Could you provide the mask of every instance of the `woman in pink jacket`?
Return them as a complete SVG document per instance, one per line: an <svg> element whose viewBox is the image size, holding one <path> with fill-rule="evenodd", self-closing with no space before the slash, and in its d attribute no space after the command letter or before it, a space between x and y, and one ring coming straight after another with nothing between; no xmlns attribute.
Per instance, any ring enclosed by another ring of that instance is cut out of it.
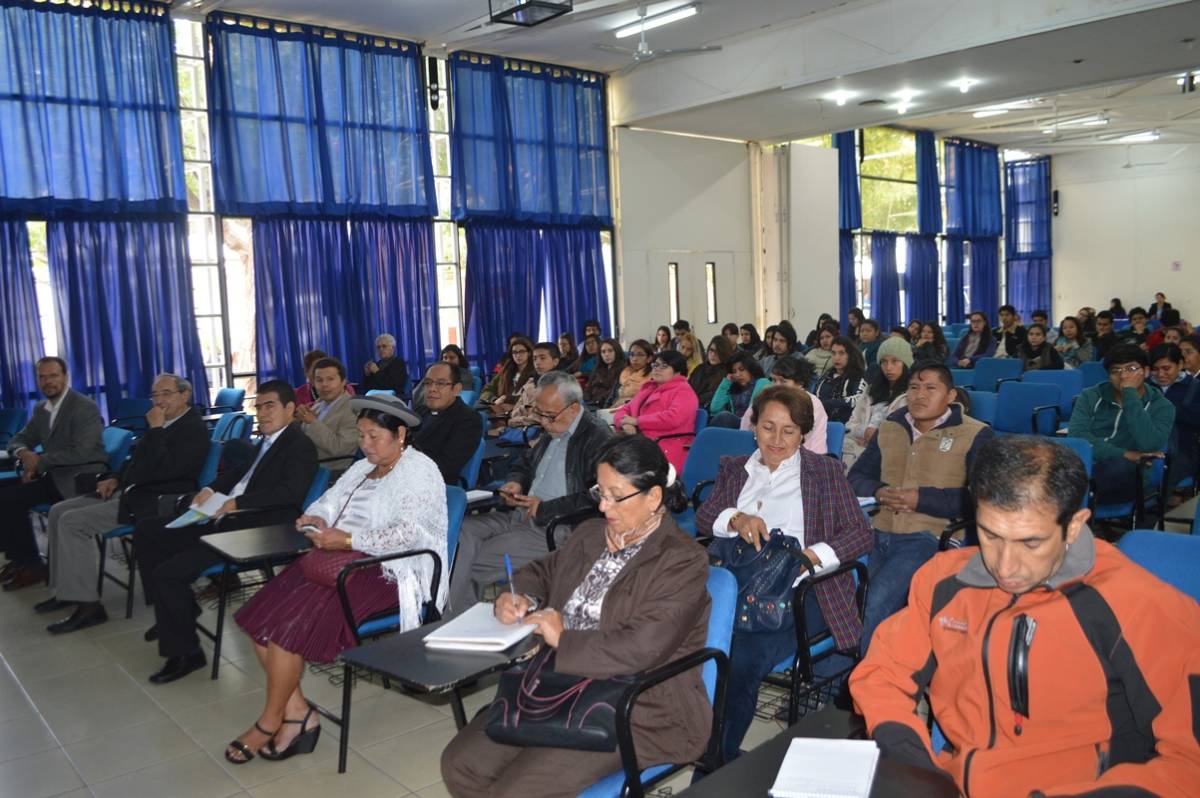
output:
<svg viewBox="0 0 1200 798"><path fill-rule="evenodd" d="M613 425L620 434L635 434L639 432L652 439L656 439L669 462L681 473L686 459L686 447L694 438L696 418L699 405L698 399L687 380L687 362L681 354L673 350L665 350L656 354L652 363L650 376L633 400L618 410L613 417Z"/></svg>

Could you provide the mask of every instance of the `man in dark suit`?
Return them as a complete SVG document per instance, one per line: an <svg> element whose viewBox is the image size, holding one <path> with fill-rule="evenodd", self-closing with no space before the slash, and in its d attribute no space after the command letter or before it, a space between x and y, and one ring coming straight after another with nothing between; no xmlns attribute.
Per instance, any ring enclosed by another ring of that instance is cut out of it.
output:
<svg viewBox="0 0 1200 798"><path fill-rule="evenodd" d="M9 560L0 573L4 591L15 590L45 581L47 570L40 557L29 517L30 509L40 504L57 502L75 495L75 476L84 473L96 473L106 469L108 458L102 442L103 423L96 403L68 387L67 363L59 357L45 357L37 361L36 368L39 389L46 398L35 407L32 417L23 429L10 439L8 453L20 462L23 470L19 480L12 479L0 485L0 544ZM41 454L34 450L39 446L43 447Z"/></svg>
<svg viewBox="0 0 1200 798"><path fill-rule="evenodd" d="M186 380L170 373L158 376L151 387L152 406L146 415L147 430L119 475L102 475L94 492L58 503L51 509L47 527L52 597L34 606L37 612L50 612L75 607L72 615L49 625L48 631L55 634L75 631L105 622L108 618L101 602L97 583L98 553L95 537L131 519L156 516L157 495L195 490L212 441L205 423L192 403L192 385Z"/></svg>
<svg viewBox="0 0 1200 798"><path fill-rule="evenodd" d="M459 398L462 390L462 370L450 363L439 362L430 366L421 384L425 401L424 408L419 412L421 424L412 442L414 448L431 458L439 468L447 485L459 485L459 474L476 450L482 438L483 429L482 420L479 413L467 407Z"/></svg>
<svg viewBox="0 0 1200 798"><path fill-rule="evenodd" d="M364 367L363 393L369 390L392 390L397 397L403 397L407 389L407 371L405 362L397 355L395 337L386 333L377 337L375 344L378 360L367 362Z"/></svg>
<svg viewBox="0 0 1200 798"><path fill-rule="evenodd" d="M222 524L222 530L289 522L297 517L318 467L316 447L294 420L295 394L288 382L273 379L259 386L255 407L261 440L249 462L225 472L192 499L192 506L199 506L217 493L229 496L217 513L217 517L239 511L238 520ZM199 542L201 537L214 531L211 521L178 529L165 529L170 517L138 522L134 534L134 549L148 599L155 607L156 625L146 633L147 641L157 639L159 652L166 660L165 666L150 677L152 683L168 683L207 665L194 624L199 611L191 584L204 570L220 562L216 554Z"/></svg>

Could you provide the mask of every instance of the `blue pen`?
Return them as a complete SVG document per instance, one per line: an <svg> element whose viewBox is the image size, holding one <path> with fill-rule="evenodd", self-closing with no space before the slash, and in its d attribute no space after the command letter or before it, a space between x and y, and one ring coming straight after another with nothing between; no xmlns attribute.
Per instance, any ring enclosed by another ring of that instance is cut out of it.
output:
<svg viewBox="0 0 1200 798"><path fill-rule="evenodd" d="M515 587L513 583L513 571L511 561L507 552L504 556L504 560L507 576L510 586L510 590L515 601Z"/></svg>

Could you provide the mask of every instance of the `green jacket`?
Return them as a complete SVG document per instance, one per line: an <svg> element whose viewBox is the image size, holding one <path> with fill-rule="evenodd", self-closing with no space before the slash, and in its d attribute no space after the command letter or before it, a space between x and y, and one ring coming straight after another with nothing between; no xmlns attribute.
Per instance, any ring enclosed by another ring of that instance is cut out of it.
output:
<svg viewBox="0 0 1200 798"><path fill-rule="evenodd" d="M709 406L709 412L714 415L723 411L733 412L733 406L730 394L732 382L727 376L722 381L714 394ZM763 389L772 385L771 380L764 377L757 380L752 390L751 403Z"/></svg>
<svg viewBox="0 0 1200 798"><path fill-rule="evenodd" d="M1175 407L1160 390L1148 383L1145 384L1145 396L1140 398L1133 388L1124 388L1121 406L1115 402L1114 387L1107 381L1083 391L1076 400L1069 424L1069 435L1087 440L1093 445L1094 461L1120 458L1127 451L1166 451L1175 416Z"/></svg>

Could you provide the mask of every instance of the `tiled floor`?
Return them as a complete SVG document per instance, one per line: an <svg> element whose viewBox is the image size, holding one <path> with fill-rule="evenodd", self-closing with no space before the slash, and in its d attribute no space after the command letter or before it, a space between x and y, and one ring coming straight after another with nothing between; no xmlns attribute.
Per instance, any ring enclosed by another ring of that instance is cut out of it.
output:
<svg viewBox="0 0 1200 798"><path fill-rule="evenodd" d="M106 596L109 623L60 637L49 636L44 626L61 616L35 614L31 606L49 595L44 588L36 587L0 595L0 798L48 798L52 796L114 798L219 798L242 796L269 798L412 796L434 798L447 795L439 773L440 753L455 731L450 709L446 702L417 699L361 681L355 687L350 763L347 774L336 773L337 727L325 722L317 752L275 764L259 759L237 767L222 758L225 744L255 721L264 698L265 678L245 637L234 627L225 640L219 680L213 681L200 671L170 685L156 686L146 680L161 664L154 645L141 639L153 616L138 598L133 620L123 619L123 595L116 590ZM310 699L337 708L341 691L320 674L306 673L303 686ZM778 733L779 725L755 721L745 744L749 748ZM483 705L495 689L490 683L467 697L468 714ZM662 795L680 791L691 777L683 773L659 789Z"/></svg>

